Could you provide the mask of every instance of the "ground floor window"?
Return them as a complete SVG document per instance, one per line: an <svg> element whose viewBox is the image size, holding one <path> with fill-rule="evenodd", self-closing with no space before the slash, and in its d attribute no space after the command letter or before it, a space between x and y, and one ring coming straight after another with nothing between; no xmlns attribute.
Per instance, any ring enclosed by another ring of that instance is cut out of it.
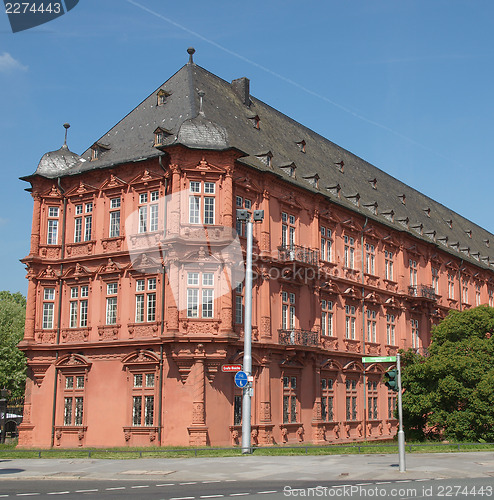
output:
<svg viewBox="0 0 494 500"><path fill-rule="evenodd" d="M297 388L297 377L293 376L283 376L283 423L293 423L297 422L298 407Z"/></svg>

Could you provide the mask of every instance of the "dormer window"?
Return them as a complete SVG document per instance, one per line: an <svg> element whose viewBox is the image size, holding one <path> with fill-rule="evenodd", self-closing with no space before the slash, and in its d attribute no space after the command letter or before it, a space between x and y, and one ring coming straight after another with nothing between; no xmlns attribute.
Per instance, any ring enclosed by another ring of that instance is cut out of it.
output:
<svg viewBox="0 0 494 500"><path fill-rule="evenodd" d="M261 161L264 164L269 167L272 167L272 160L273 156L271 152L272 151L269 151L265 153L261 153L257 155L256 154L257 159Z"/></svg>
<svg viewBox="0 0 494 500"><path fill-rule="evenodd" d="M254 127L255 128L259 130L260 128L260 119L258 115L253 116L249 117L249 119Z"/></svg>
<svg viewBox="0 0 494 500"><path fill-rule="evenodd" d="M160 146L164 144L166 138L172 134L168 131L162 128L158 127L154 132L155 136L155 146Z"/></svg>
<svg viewBox="0 0 494 500"><path fill-rule="evenodd" d="M319 189L319 180L320 178L318 174L317 173L310 175L302 177L307 180L307 182L313 186L314 188Z"/></svg>
<svg viewBox="0 0 494 500"><path fill-rule="evenodd" d="M160 89L157 94L157 105L160 106L166 104L167 100L167 98L172 94L162 89Z"/></svg>
<svg viewBox="0 0 494 500"><path fill-rule="evenodd" d="M90 148L92 149L91 160L92 161L94 161L100 158L102 153L103 153L111 148L110 147L106 145L100 143L96 143Z"/></svg>
<svg viewBox="0 0 494 500"><path fill-rule="evenodd" d="M295 177L295 173L296 165L293 163L289 163L291 164L280 165L280 167L279 168L285 172L285 173L291 177Z"/></svg>
<svg viewBox="0 0 494 500"><path fill-rule="evenodd" d="M301 141L296 142L301 152L304 153L306 152L306 144L305 140L301 140Z"/></svg>

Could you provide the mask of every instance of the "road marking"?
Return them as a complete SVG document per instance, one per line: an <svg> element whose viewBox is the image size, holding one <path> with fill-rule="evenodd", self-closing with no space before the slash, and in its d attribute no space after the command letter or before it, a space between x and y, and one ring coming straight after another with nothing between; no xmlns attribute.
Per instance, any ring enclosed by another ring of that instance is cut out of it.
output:
<svg viewBox="0 0 494 500"><path fill-rule="evenodd" d="M110 491L117 490L123 490L127 488L125 487L109 487L104 490Z"/></svg>
<svg viewBox="0 0 494 500"><path fill-rule="evenodd" d="M194 497L174 497L169 500L193 500L196 498Z"/></svg>
<svg viewBox="0 0 494 500"><path fill-rule="evenodd" d="M249 495L249 493L247 492L245 493L237 493L231 494L228 496L242 496Z"/></svg>
<svg viewBox="0 0 494 500"><path fill-rule="evenodd" d="M357 483L356 486L360 486L369 485L373 483Z"/></svg>
<svg viewBox="0 0 494 500"><path fill-rule="evenodd" d="M148 485L137 485L135 486L131 486L132 489L141 488L147 488L150 486Z"/></svg>
<svg viewBox="0 0 494 500"><path fill-rule="evenodd" d="M76 490L75 493L83 493L94 492L98 492L98 489L89 489L87 490Z"/></svg>
<svg viewBox="0 0 494 500"><path fill-rule="evenodd" d="M209 480L208 481L204 481L200 482L203 484L216 483L222 482L219 480Z"/></svg>
<svg viewBox="0 0 494 500"><path fill-rule="evenodd" d="M217 498L224 497L224 495L222 494L217 494L215 495L205 495L199 497L201 498L205 498L203 499L210 498Z"/></svg>
<svg viewBox="0 0 494 500"><path fill-rule="evenodd" d="M48 495L57 495L68 494L71 492L69 491L63 491L59 492L50 492L46 494Z"/></svg>
<svg viewBox="0 0 494 500"><path fill-rule="evenodd" d="M166 483L164 484L160 484L154 485L157 487L172 486L176 484L174 483Z"/></svg>
<svg viewBox="0 0 494 500"><path fill-rule="evenodd" d="M398 483L402 483L411 482L411 480L398 480L394 482Z"/></svg>
<svg viewBox="0 0 494 500"><path fill-rule="evenodd" d="M277 490L269 490L267 491L260 491L256 493L258 494L268 494L277 493Z"/></svg>
<svg viewBox="0 0 494 500"><path fill-rule="evenodd" d="M382 482L377 482L374 484L391 484L391 481L384 481Z"/></svg>
<svg viewBox="0 0 494 500"><path fill-rule="evenodd" d="M190 485L197 484L197 482L181 482L183 483L179 483L179 485Z"/></svg>
<svg viewBox="0 0 494 500"><path fill-rule="evenodd" d="M40 495L39 491L34 493L19 493L15 495L17 496L31 496Z"/></svg>
<svg viewBox="0 0 494 500"><path fill-rule="evenodd" d="M417 479L414 481L418 482L422 482L429 481L429 479Z"/></svg>
<svg viewBox="0 0 494 500"><path fill-rule="evenodd" d="M233 479L227 479L229 480L225 480L225 482L237 482L237 480Z"/></svg>

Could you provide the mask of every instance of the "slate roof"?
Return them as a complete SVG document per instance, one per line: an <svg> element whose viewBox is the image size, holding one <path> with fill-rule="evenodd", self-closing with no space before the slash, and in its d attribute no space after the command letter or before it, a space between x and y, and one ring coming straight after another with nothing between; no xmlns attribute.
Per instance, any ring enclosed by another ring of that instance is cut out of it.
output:
<svg viewBox="0 0 494 500"><path fill-rule="evenodd" d="M244 154L239 161L260 171L269 171L291 183L312 192L322 194L337 204L430 243L434 242L445 251L481 266L492 270L494 263L494 235L470 221L297 122L252 96L249 105L244 104L245 96L238 92L239 80L231 84L192 62L192 56L189 62L142 102L95 143L102 146L98 160L91 160L91 147L80 156L87 161L75 161L59 168L43 168L42 161L35 174L50 178L75 174L159 156L167 146L179 143L191 148L222 150L234 147ZM155 147L155 131L160 127L167 135L162 147ZM161 89L166 96L166 104L158 105L157 94ZM272 155L272 165L268 166L262 159L269 151ZM290 167L295 167L294 177L289 175ZM259 129L255 126L258 119Z"/></svg>

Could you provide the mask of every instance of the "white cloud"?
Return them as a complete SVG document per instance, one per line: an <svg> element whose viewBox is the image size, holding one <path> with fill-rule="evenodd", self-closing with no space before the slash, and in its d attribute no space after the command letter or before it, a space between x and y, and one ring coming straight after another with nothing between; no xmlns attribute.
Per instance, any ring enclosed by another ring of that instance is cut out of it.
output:
<svg viewBox="0 0 494 500"><path fill-rule="evenodd" d="M16 71L27 71L28 67L23 65L18 61L11 56L9 52L5 52L0 55L0 73L10 73Z"/></svg>

